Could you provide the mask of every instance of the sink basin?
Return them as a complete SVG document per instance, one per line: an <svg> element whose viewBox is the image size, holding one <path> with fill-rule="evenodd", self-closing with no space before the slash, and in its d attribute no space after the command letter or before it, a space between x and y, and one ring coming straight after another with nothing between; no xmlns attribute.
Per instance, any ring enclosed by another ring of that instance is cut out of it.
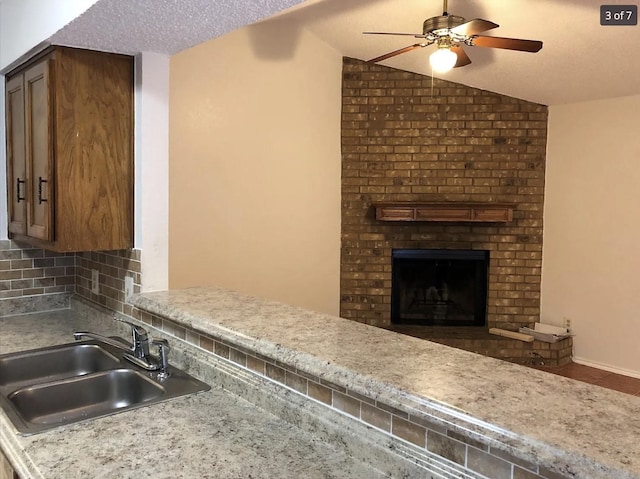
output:
<svg viewBox="0 0 640 479"><path fill-rule="evenodd" d="M66 377L77 376L119 367L120 360L97 344L71 344L63 346L44 348L0 357L0 386L4 386L12 383L37 382L44 379L53 380Z"/></svg>
<svg viewBox="0 0 640 479"><path fill-rule="evenodd" d="M56 425L103 415L119 409L147 402L161 397L165 392L164 388L138 372L130 369L116 369L83 376L22 388L10 394L8 398L18 412L25 421L35 425Z"/></svg>
<svg viewBox="0 0 640 479"><path fill-rule="evenodd" d="M157 372L150 372L123 359L124 352L115 347L95 341L73 343L21 352L0 355L0 405L21 435L29 435L92 418L102 417L161 402L173 398L210 389L208 385L196 379L172 365L168 367L169 377L159 376Z"/></svg>

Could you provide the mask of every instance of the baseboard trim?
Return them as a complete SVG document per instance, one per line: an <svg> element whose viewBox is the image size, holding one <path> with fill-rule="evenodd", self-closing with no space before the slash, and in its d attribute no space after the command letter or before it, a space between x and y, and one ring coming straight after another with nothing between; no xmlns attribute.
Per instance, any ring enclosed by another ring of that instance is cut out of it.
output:
<svg viewBox="0 0 640 479"><path fill-rule="evenodd" d="M574 356L572 359L575 363L603 370L622 375L636 378L640 378L640 371L634 371L616 367L582 358Z"/></svg>

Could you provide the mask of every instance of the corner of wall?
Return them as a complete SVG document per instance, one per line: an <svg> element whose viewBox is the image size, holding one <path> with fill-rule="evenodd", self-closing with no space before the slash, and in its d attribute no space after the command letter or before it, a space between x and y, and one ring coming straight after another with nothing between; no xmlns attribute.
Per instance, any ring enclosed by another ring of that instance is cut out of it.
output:
<svg viewBox="0 0 640 479"><path fill-rule="evenodd" d="M144 291L164 290L168 288L168 232L169 150L168 140L169 132L169 79L170 63L168 55L144 52L136 56L135 101L135 216L135 247L145 252L142 258L142 265L145 275Z"/></svg>
<svg viewBox="0 0 640 479"><path fill-rule="evenodd" d="M5 89L5 77L0 75L0 90L2 93L0 97L0 172L3 172L0 175L0 240L7 240L8 222L8 211L7 200L6 177L6 156L5 111L5 97L4 93Z"/></svg>

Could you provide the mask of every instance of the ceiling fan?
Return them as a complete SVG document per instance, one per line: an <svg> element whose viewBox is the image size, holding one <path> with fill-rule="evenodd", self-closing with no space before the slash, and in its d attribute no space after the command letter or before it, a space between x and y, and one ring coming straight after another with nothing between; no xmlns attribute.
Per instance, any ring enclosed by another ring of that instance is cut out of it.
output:
<svg viewBox="0 0 640 479"><path fill-rule="evenodd" d="M540 41L479 35L479 33L499 27L496 23L478 18L467 21L463 17L451 15L447 12L448 0L443 0L443 15L429 18L423 22L423 34L407 33L375 32L363 32L363 34L412 36L424 40L418 43L393 51L372 59L367 63L376 63L407 52L434 44L437 46L437 51L431 54L430 61L432 68L439 72L445 72L453 68L460 67L470 64L471 60L463 49L463 45L470 47L474 46L504 49L528 52L538 52L544 44Z"/></svg>

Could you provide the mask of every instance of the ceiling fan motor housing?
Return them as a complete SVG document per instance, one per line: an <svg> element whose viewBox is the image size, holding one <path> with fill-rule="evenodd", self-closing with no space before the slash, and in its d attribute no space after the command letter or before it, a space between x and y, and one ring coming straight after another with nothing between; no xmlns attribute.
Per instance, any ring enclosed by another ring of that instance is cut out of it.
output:
<svg viewBox="0 0 640 479"><path fill-rule="evenodd" d="M459 16L449 15L443 15L426 19L423 24L423 35L427 35L431 33L438 35L448 34L448 30L460 25L466 22L465 18Z"/></svg>

